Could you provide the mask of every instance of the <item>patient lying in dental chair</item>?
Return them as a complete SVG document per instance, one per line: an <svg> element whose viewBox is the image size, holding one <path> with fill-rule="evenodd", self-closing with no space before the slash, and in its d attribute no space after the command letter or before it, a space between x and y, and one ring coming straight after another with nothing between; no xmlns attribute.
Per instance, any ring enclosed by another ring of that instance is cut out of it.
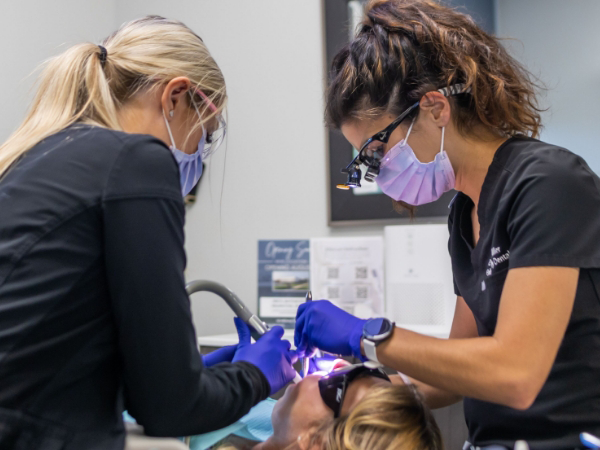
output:
<svg viewBox="0 0 600 450"><path fill-rule="evenodd" d="M192 450L207 448L223 450L272 450L276 449L313 450L343 450L347 449L374 450L442 450L443 446L439 429L431 413L424 404L415 387L405 385L399 377L389 377L381 370L362 365L356 365L341 368L325 376L309 375L298 384L289 386L279 401L268 400L254 408L262 408L261 414L250 413L240 435L247 437L242 438L233 434L213 446L208 447L193 439L190 446ZM267 433L258 431L257 425L261 419L265 420L270 410L272 429ZM254 440L246 439L254 436Z"/></svg>

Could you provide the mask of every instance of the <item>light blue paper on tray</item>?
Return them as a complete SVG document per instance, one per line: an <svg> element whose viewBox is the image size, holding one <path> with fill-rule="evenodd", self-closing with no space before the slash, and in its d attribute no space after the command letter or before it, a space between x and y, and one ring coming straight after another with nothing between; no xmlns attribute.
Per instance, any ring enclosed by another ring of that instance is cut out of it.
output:
<svg viewBox="0 0 600 450"><path fill-rule="evenodd" d="M251 409L251 411L239 421L246 425L244 427L234 433L237 435L252 440L264 442L273 434L271 418L274 406L277 402L276 400L269 398L261 402Z"/></svg>
<svg viewBox="0 0 600 450"><path fill-rule="evenodd" d="M191 436L190 442L189 446L191 450L203 450L211 448L214 445L231 434L237 431L245 426L244 424L238 421L233 424L221 429L199 435Z"/></svg>
<svg viewBox="0 0 600 450"><path fill-rule="evenodd" d="M133 423L133 424L137 424L137 421L127 412L129 411L124 411L122 414L124 422ZM180 438L176 438L184 442L184 438L182 437Z"/></svg>
<svg viewBox="0 0 600 450"><path fill-rule="evenodd" d="M266 441L273 433L271 416L276 400L268 398L252 408L249 413L238 421L231 425L222 429L200 435L192 436L190 442L190 450L206 450L228 436L232 434L248 439L256 441Z"/></svg>

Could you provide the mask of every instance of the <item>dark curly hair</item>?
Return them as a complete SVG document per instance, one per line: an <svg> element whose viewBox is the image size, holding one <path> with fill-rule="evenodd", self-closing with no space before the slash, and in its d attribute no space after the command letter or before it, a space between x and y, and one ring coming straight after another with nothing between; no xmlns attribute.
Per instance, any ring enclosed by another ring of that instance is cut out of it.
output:
<svg viewBox="0 0 600 450"><path fill-rule="evenodd" d="M536 89L541 87L530 73L508 53L497 38L487 33L477 26L471 17L451 8L430 0L371 0L366 6L364 18L354 39L334 57L326 103L326 121L330 127L338 129L348 120L380 116L385 113L397 115L428 92L457 83L464 83L472 92L450 98L454 124L462 135L474 134L482 126L493 136L501 138L521 134L538 137L541 126L540 110L536 98Z"/></svg>

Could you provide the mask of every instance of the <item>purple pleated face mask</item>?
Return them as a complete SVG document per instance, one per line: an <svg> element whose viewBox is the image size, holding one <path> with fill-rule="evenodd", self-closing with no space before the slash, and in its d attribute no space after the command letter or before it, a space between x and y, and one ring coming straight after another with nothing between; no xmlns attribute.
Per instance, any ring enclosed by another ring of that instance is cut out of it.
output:
<svg viewBox="0 0 600 450"><path fill-rule="evenodd" d="M383 193L395 200L416 206L433 202L440 198L442 194L454 188L455 184L455 175L447 154L443 149L444 139L444 127L442 131L441 149L432 162L428 163L420 162L407 142L414 123L414 119L411 124L406 137L388 151L382 158L379 175L374 179Z"/></svg>

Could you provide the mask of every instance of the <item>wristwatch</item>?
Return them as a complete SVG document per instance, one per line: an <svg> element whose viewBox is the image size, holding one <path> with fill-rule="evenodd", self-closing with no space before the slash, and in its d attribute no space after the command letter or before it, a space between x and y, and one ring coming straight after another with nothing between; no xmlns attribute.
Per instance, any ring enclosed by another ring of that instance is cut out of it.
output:
<svg viewBox="0 0 600 450"><path fill-rule="evenodd" d="M366 322L363 327L363 343L365 355L370 361L380 362L378 361L376 353L376 346L390 337L394 331L395 323L385 318L378 318L374 319L371 319Z"/></svg>

